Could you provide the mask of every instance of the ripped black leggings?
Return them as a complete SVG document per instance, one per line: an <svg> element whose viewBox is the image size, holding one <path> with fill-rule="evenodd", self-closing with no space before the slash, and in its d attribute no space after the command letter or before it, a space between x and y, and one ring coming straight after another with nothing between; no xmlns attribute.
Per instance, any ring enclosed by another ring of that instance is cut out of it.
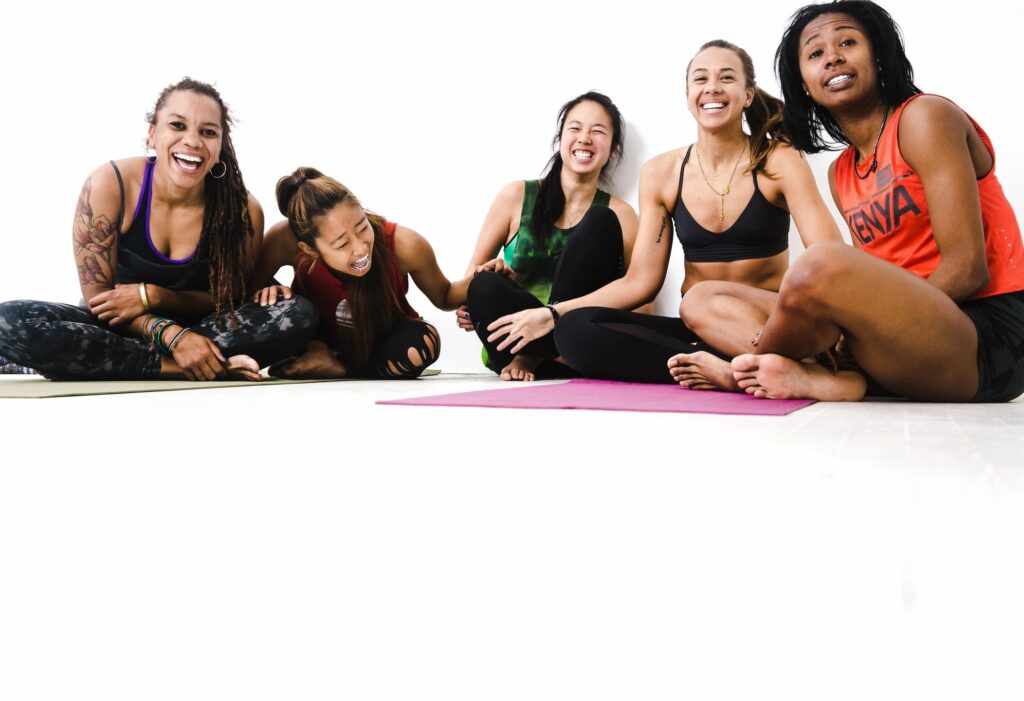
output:
<svg viewBox="0 0 1024 701"><path fill-rule="evenodd" d="M433 326L421 319L399 319L388 332L377 337L369 359L365 364L351 368L348 377L374 379L413 379L419 376L425 369L436 361L440 352L440 340L438 332Z"/></svg>

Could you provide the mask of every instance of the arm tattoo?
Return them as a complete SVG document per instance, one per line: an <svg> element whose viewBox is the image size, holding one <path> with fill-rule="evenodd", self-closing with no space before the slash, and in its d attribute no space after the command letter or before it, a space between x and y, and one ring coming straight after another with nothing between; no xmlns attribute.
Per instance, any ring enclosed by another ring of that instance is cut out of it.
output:
<svg viewBox="0 0 1024 701"><path fill-rule="evenodd" d="M112 284L111 255L117 240L116 226L104 215L94 216L90 203L91 189L91 177L83 186L76 209L73 231L73 245L81 284Z"/></svg>
<svg viewBox="0 0 1024 701"><path fill-rule="evenodd" d="M669 225L669 221L667 216L662 218L662 223L655 243L661 243L664 233Z"/></svg>

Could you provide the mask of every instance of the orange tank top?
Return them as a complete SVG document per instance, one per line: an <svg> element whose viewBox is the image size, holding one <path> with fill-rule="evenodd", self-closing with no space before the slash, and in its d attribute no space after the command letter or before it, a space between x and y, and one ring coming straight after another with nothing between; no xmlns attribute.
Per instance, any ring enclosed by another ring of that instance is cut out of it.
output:
<svg viewBox="0 0 1024 701"><path fill-rule="evenodd" d="M902 157L898 141L899 125L903 110L916 95L897 107L884 129L877 146L877 169L862 180L856 174L856 149L851 146L842 152L835 163L834 179L843 214L856 245L871 254L925 278L932 274L940 262L941 255L935 241L923 184L919 176ZM993 165L989 173L977 181L982 214L989 282L971 296L971 300L1024 289L1024 248L1017 219L995 175L995 154L989 137L971 117L967 115L993 158ZM861 164L861 174L867 165Z"/></svg>

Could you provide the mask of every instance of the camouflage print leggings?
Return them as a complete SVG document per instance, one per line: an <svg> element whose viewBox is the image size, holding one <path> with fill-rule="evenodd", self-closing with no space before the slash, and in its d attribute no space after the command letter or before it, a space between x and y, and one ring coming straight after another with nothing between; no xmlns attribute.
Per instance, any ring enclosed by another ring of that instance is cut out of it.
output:
<svg viewBox="0 0 1024 701"><path fill-rule="evenodd" d="M158 379L161 362L159 352L140 339L124 336L112 330L84 308L65 304L20 300L0 304L0 355L17 364L34 369L48 376L71 380L106 379ZM266 307L250 302L235 310L237 324L225 323L219 329L212 314L189 326L190 330L213 340L226 356L244 354L253 357L262 367L302 352L317 326L317 317L312 305L304 298L297 296Z"/></svg>

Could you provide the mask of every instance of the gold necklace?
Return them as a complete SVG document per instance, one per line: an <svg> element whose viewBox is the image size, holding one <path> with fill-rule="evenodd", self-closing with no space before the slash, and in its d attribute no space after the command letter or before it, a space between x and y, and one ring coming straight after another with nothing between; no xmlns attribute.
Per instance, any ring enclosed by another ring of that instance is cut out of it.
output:
<svg viewBox="0 0 1024 701"><path fill-rule="evenodd" d="M729 194L732 182L739 163L743 154L746 150L746 145L738 155L728 181L723 191L719 192L708 178L703 168L699 148L695 148L699 168L703 178L712 192L719 196L720 200L720 226L724 224L724 211L725 197Z"/></svg>

